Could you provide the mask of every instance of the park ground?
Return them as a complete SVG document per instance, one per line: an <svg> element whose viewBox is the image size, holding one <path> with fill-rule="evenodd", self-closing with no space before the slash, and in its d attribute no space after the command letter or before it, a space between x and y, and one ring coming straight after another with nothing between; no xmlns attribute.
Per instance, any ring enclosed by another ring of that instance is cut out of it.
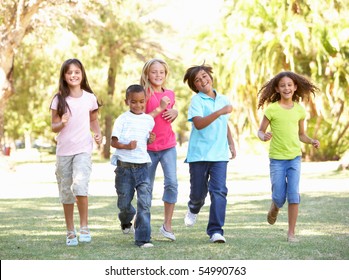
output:
<svg viewBox="0 0 349 280"><path fill-rule="evenodd" d="M222 246L215 246L209 243L205 231L208 213L209 197L197 223L191 230L183 226L183 219L189 194L189 176L188 165L184 163L186 147L178 147L178 160L177 165L179 185L179 195L173 222L177 240L172 243L163 239L157 231L162 222L162 176L160 167L155 185L152 207L153 249L141 251L132 244L132 240L121 233L117 220L116 197L114 185L114 168L109 162L101 161L95 154L90 184L90 225L93 235L93 243L78 248L66 248L64 241L64 221L62 208L59 202L55 173L55 155L40 154L37 150L24 151L24 150L13 151L10 156L0 158L0 176L1 180L0 203L0 255L2 260L9 260L4 264L8 275L16 276L12 272L19 266L32 269L30 274L20 271L27 275L33 274L38 279L46 279L47 273L37 273L38 267L47 266L59 273L61 265L64 272L67 263L58 260L100 260L86 270L86 262L74 262L81 270L71 269L70 272L79 277L95 275L100 279L105 268L112 266L144 267L173 266L196 269L200 266L230 266L238 264L248 265L250 276L255 272L256 276L247 279L259 279L259 275L275 276L290 266L289 260L298 261L313 260L318 262L292 262L294 270L283 278L288 279L301 268L307 269L300 276L308 275L312 278L328 279L333 271L345 271L349 260L349 170L339 170L340 162L303 162L300 188L302 200L297 228L301 242L294 246L286 243L287 225L287 211L282 209L276 225L271 226L266 223L266 216L270 203L270 191L268 157L266 152L257 156L242 152L238 154L237 158L229 162L227 183L229 191L225 235L228 242ZM20 260L41 260L41 262L18 262ZM258 260L251 266L250 260ZM324 266L331 265L325 270L321 270ZM188 278L165 278L169 279L190 279ZM332 261L324 263L318 260ZM270 260L279 262L262 262Z"/></svg>

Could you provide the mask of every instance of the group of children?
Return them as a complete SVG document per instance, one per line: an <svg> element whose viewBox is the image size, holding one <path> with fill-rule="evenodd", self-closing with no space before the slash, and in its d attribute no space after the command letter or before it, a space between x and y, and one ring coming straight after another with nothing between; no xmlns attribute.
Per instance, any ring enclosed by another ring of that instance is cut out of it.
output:
<svg viewBox="0 0 349 280"><path fill-rule="evenodd" d="M164 221L159 230L162 235L172 241L176 240L172 225L172 219L178 195L176 138L171 124L177 118L178 112L175 108L175 93L164 86L169 72L167 63L160 59L151 59L144 64L139 84L130 85L126 91L125 103L130 109L116 118L111 135L111 146L116 149L110 161L115 167L115 184L121 229L124 234L134 234L135 245L145 248L153 247L151 240L151 203L156 171L160 162L164 176L164 189L162 199L164 203ZM97 116L100 104L89 85L83 65L78 59L68 59L61 67L58 92L51 102L52 130L57 133L56 171L60 200L63 206L67 230L66 245L75 247L80 242L91 242L91 235L88 226L88 185L91 172L91 158L93 139L100 145L102 138ZM184 225L193 227L209 193L211 201L206 232L212 243L226 243L223 227L225 222L228 189L226 182L228 160L237 157L233 138L229 126L229 118L233 108L226 96L217 92L213 85L212 67L204 64L188 68L183 80L195 94L191 99L188 114L188 121L192 124L186 160L189 166L190 180L190 193L187 212L184 218ZM259 98L258 109L268 104L258 132L258 137L263 141L270 141L270 174L272 189L272 203L266 219L271 224L275 223L279 209L288 201L289 225L287 240L296 243L295 228L300 200L299 189L301 154L300 142L312 144L317 149L320 142L307 136L304 129L305 109L298 102L318 91L317 87L304 77L292 72L281 72L264 85L258 94ZM73 217L75 201L78 208L80 220L79 241L75 229ZM136 192L137 198L137 209L131 204ZM270 124L271 132L266 131Z"/></svg>

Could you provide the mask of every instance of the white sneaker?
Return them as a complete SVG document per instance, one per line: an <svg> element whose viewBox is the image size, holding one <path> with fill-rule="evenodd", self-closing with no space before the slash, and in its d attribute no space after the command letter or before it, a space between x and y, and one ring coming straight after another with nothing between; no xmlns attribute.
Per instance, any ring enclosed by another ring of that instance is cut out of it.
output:
<svg viewBox="0 0 349 280"><path fill-rule="evenodd" d="M210 241L210 242L215 243L225 243L226 241L226 239L219 233L215 233L211 236Z"/></svg>
<svg viewBox="0 0 349 280"><path fill-rule="evenodd" d="M184 221L185 225L190 227L194 225L196 223L198 214L195 214L191 213L189 207L188 209L186 215L184 219Z"/></svg>
<svg viewBox="0 0 349 280"><path fill-rule="evenodd" d="M134 234L135 232L134 225L133 227L132 223L127 224L129 225L121 225L121 227L123 234Z"/></svg>
<svg viewBox="0 0 349 280"><path fill-rule="evenodd" d="M145 243L139 246L141 248L151 248L155 246L151 243Z"/></svg>
<svg viewBox="0 0 349 280"><path fill-rule="evenodd" d="M80 230L79 242L85 243L83 242L87 243L91 242L91 235L89 230L88 227L82 227Z"/></svg>
<svg viewBox="0 0 349 280"><path fill-rule="evenodd" d="M160 233L165 237L173 241L177 240L176 239L176 238L173 232L170 232L165 229L164 225L162 225L160 229Z"/></svg>
<svg viewBox="0 0 349 280"><path fill-rule="evenodd" d="M77 246L78 244L78 240L76 236L76 231L74 230L72 231L67 231L66 241L66 245L69 246Z"/></svg>

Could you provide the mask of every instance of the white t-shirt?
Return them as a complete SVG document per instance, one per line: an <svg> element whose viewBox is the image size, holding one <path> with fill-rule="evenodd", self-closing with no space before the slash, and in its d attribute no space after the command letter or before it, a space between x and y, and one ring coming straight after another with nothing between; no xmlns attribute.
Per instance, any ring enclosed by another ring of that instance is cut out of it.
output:
<svg viewBox="0 0 349 280"><path fill-rule="evenodd" d="M56 156L68 156L83 153L92 153L93 145L93 140L90 128L90 112L98 109L97 99L95 95L85 91L84 90L81 97L76 98L68 96L66 99L70 109L66 112L69 114L69 120L65 126L58 134L56 138L57 141ZM57 96L52 100L51 109L57 110L58 100Z"/></svg>
<svg viewBox="0 0 349 280"><path fill-rule="evenodd" d="M111 162L114 165L116 165L116 161L119 160L124 162L137 163L141 164L144 163L150 163L151 161L150 157L147 151L147 143L149 135L153 128L155 123L153 117L145 113L141 114L135 114L129 111L127 111L119 116L114 123L112 134L111 136L117 137L119 142L123 144L129 144L130 141L137 140L137 145L136 149L132 150L120 149L116 149L112 157Z"/></svg>

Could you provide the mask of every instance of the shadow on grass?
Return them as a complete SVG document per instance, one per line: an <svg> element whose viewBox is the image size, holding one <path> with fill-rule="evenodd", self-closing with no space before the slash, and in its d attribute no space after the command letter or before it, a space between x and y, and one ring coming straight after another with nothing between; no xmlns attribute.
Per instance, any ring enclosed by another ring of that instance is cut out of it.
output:
<svg viewBox="0 0 349 280"><path fill-rule="evenodd" d="M85 260L110 260L114 259L129 260L203 260L216 259L229 260L233 259L248 260L329 259L349 259L349 217L348 213L349 193L308 193L303 195L297 225L297 234L301 242L296 244L290 244L286 242L287 230L287 205L281 209L277 222L272 226L266 222L266 215L271 200L265 198L265 194L256 194L253 198L249 195L232 198L233 203L228 204L225 228L226 244L211 244L206 233L209 206L204 206L200 213L196 226L188 228L184 226L183 219L187 206L177 204L173 219L173 227L177 240L173 242L167 240L160 235L159 229L163 221L163 206L152 206L152 241L156 247L149 249L140 249L134 245L133 236L122 234L117 217L116 197L91 197L89 210L90 224L93 239L90 244L81 244L77 247L70 248L65 245L65 226L62 208L56 198L20 199L0 199L0 222L1 226L0 241L0 256L2 260L28 259L33 260L64 260L68 259ZM75 218L78 225L77 210Z"/></svg>

